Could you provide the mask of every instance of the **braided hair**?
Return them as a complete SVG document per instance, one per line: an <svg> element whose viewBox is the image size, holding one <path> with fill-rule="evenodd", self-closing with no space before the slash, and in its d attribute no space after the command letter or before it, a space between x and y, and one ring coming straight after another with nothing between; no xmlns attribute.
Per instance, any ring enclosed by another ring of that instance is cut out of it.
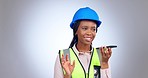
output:
<svg viewBox="0 0 148 78"><path fill-rule="evenodd" d="M73 26L73 38L69 47L70 48L71 48L75 45L74 44L78 42L78 35L77 37L76 33L80 24L80 20L79 20L75 22Z"/></svg>

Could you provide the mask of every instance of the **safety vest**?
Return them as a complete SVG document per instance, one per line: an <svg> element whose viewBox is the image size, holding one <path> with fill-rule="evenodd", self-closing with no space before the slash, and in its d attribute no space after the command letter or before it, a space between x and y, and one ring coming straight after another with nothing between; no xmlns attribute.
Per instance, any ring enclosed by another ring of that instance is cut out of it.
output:
<svg viewBox="0 0 148 78"><path fill-rule="evenodd" d="M83 66L82 65L82 64L79 59L78 57L72 48L68 48L70 49L60 50L59 53L60 61L61 63L62 54L63 54L65 58L66 54L68 54L69 58L69 59L72 65L73 60L75 60L75 67L72 73L71 78L100 78L100 69L101 65L100 67L99 53L99 49L93 48L93 51L91 55L90 63L88 69L88 73L85 72L87 71L85 71ZM63 70L64 75L65 73L64 68Z"/></svg>

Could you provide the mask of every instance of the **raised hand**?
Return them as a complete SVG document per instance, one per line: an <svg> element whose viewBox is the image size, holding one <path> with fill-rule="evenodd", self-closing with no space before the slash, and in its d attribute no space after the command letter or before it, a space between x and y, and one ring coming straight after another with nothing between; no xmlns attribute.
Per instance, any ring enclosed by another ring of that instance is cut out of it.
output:
<svg viewBox="0 0 148 78"><path fill-rule="evenodd" d="M108 64L109 59L111 56L112 52L111 48L102 47L100 48L101 54L101 68L103 69L108 68L109 65Z"/></svg>
<svg viewBox="0 0 148 78"><path fill-rule="evenodd" d="M72 65L69 60L68 55L66 55L66 59L65 60L64 55L62 55L62 59L61 60L63 69L64 69L66 73L67 74L65 75L70 77L72 72L73 72L75 66L75 62L74 60Z"/></svg>

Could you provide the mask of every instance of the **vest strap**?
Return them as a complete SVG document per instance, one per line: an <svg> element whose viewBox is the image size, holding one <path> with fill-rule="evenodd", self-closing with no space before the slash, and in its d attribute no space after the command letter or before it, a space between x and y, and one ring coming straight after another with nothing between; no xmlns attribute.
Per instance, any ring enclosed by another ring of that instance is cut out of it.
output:
<svg viewBox="0 0 148 78"><path fill-rule="evenodd" d="M102 58L100 51L100 49L98 48L96 48L99 59L101 60L101 56Z"/></svg>

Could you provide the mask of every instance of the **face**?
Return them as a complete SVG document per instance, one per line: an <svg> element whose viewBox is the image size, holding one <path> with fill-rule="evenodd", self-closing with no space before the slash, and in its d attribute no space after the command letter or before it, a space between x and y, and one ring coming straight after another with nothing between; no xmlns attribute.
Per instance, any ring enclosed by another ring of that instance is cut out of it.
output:
<svg viewBox="0 0 148 78"><path fill-rule="evenodd" d="M86 20L82 20L84 21L81 21L77 31L76 34L78 37L78 43L81 44L87 45L91 45L91 44L94 39L96 35L96 26L97 26L95 22Z"/></svg>

